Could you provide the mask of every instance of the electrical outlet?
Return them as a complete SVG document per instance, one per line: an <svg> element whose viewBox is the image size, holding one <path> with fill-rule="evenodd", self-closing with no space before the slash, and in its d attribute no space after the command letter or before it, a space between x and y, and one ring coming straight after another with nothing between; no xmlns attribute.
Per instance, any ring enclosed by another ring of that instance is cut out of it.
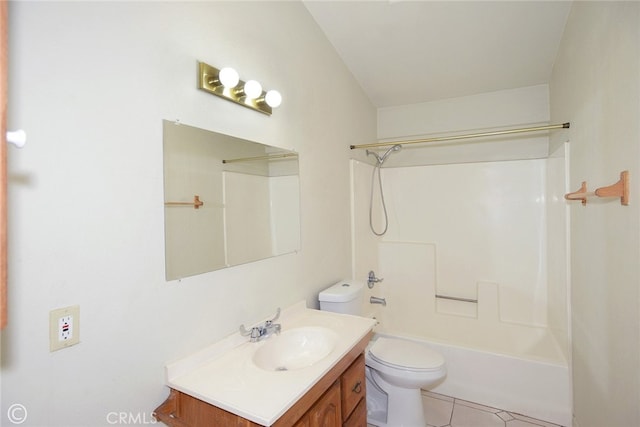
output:
<svg viewBox="0 0 640 427"><path fill-rule="evenodd" d="M56 309L50 312L50 351L53 352L79 343L79 305Z"/></svg>
<svg viewBox="0 0 640 427"><path fill-rule="evenodd" d="M73 326L74 320L72 315L66 315L58 319L58 341L64 341L73 339Z"/></svg>

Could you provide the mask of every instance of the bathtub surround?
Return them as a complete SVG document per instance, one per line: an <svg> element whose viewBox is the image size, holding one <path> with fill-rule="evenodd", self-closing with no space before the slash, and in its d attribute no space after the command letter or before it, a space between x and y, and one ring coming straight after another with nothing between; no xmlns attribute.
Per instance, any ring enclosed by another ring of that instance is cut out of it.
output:
<svg viewBox="0 0 640 427"><path fill-rule="evenodd" d="M493 283L479 283L477 304L435 300L434 245L414 243L380 243L380 268L385 270L385 282L379 286L379 292L386 297L388 304L383 310L369 306L381 323L376 329L378 333L409 338L428 345L443 355L446 361L448 374L446 380L433 390L441 393L498 407L564 425L571 425L571 391L570 374L564 352L549 328L502 321L499 315L499 286Z"/></svg>
<svg viewBox="0 0 640 427"><path fill-rule="evenodd" d="M354 269L359 277L372 268L386 279L370 295L386 298L386 308L364 304L382 322L376 332L425 341L444 354L450 374L437 391L457 397L518 412L564 425L571 423L571 393L569 367L566 261L566 205L563 198L566 172L563 145L550 156L547 134L490 138L486 141L405 148L390 159L383 171L390 228L383 239L374 239L358 218L366 218L368 192L361 193L373 166L356 160L352 161L354 249ZM379 136L396 140L413 131L420 135L447 134L440 123L452 123L454 115L457 128L447 129L458 134L482 121L484 128L515 127L549 120L548 87L542 85L531 87L395 108L379 109ZM436 294L459 299L436 298Z"/></svg>

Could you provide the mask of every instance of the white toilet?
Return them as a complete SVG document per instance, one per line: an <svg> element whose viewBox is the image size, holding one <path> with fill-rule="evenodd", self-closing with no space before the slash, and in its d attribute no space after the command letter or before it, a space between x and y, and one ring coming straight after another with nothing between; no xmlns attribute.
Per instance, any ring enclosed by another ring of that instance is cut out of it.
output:
<svg viewBox="0 0 640 427"><path fill-rule="evenodd" d="M444 358L437 352L419 343L395 337L375 336L367 348L365 356L366 367L368 423L382 427L424 427L426 423L423 410L421 389L430 389L445 378L446 370ZM362 303L364 284L352 281L341 281L319 293L320 310L356 315L362 315Z"/></svg>

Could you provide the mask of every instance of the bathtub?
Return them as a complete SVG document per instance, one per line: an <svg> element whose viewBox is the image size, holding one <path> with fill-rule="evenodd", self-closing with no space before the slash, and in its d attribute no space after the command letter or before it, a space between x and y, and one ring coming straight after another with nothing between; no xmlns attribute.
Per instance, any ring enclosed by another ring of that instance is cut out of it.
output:
<svg viewBox="0 0 640 427"><path fill-rule="evenodd" d="M381 336L395 336L424 343L443 354L447 365L447 376L443 383L431 390L436 393L474 402L565 426L572 426L572 413L571 376L567 358L568 342L559 343L549 327L542 325L530 325L502 321L499 314L498 286L486 284L479 287L479 304L450 301L436 301L430 288L408 292L402 286L391 282L384 291L376 290L377 295L386 297L387 305L370 312L368 316L376 318L379 322L374 331Z"/></svg>
<svg viewBox="0 0 640 427"><path fill-rule="evenodd" d="M426 343L445 357L448 373L444 382L431 391L453 397L470 401L566 426L572 425L571 375L568 362L569 352L568 333L557 327L553 330L545 321L547 316L535 315L536 311L548 312L542 301L539 306L533 301L522 302L515 298L513 290L499 282L477 281L475 302L438 298L438 282L446 290L446 283L437 267L437 245L412 242L381 242L378 246L378 267L380 276L385 278L384 284L366 290L363 312L377 319L376 333L401 337ZM386 298L386 305L370 304L370 296Z"/></svg>
<svg viewBox="0 0 640 427"><path fill-rule="evenodd" d="M550 334L539 342L534 355L520 354L512 354L517 345L503 343L505 348L510 348L509 354L469 347L440 340L382 332L376 327L376 336L394 336L422 343L439 352L445 357L447 368L447 375L444 382L429 391L456 398L470 401L535 418L564 426L571 426L572 416L571 386L569 369Z"/></svg>
<svg viewBox="0 0 640 427"><path fill-rule="evenodd" d="M374 316L380 323L374 332L384 335L399 336L426 343L445 356L448 372L445 381L431 391L567 426L572 424L569 328L570 321L566 258L566 205L555 195L564 189L565 160L561 156L551 159L391 168L385 169L385 181L388 188L389 234L381 240L371 237L368 221L359 220L368 216L371 167L354 161L352 168L353 273L355 278L366 278L370 269L385 281L365 289L362 314ZM384 298L387 305L371 304L370 297Z"/></svg>

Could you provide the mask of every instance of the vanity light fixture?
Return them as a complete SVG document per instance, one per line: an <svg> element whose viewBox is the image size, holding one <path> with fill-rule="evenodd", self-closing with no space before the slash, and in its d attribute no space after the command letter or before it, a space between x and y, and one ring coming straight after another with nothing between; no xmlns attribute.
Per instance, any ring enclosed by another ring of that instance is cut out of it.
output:
<svg viewBox="0 0 640 427"><path fill-rule="evenodd" d="M220 69L199 61L198 88L243 106L263 113L268 115L272 115L272 109L278 107L282 101L282 97L279 92L275 90L271 90L264 92L260 83L254 80L249 80L245 82L239 79L239 75L233 68L227 67Z"/></svg>
<svg viewBox="0 0 640 427"><path fill-rule="evenodd" d="M282 97L280 93L276 90L269 90L264 97L264 102L266 102L270 107L275 108L276 108L281 105L282 99Z"/></svg>
<svg viewBox="0 0 640 427"><path fill-rule="evenodd" d="M225 67L219 71L218 78L221 84L226 88L232 89L238 85L239 81L239 75L235 69L229 67Z"/></svg>
<svg viewBox="0 0 640 427"><path fill-rule="evenodd" d="M262 92L262 87L260 83L255 80L248 80L244 85L244 92L247 98L252 99L256 99L261 96Z"/></svg>

